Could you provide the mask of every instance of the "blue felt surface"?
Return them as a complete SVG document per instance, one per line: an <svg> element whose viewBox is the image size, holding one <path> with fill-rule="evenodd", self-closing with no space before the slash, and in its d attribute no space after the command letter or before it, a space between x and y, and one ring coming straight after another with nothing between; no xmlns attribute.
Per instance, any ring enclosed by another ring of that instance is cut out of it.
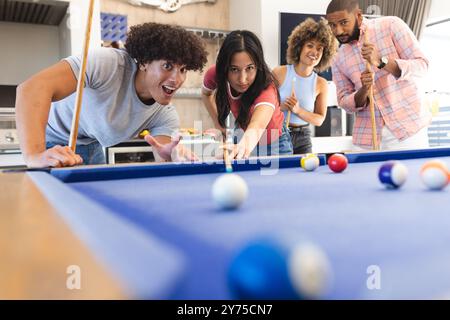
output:
<svg viewBox="0 0 450 320"><path fill-rule="evenodd" d="M117 216L131 222L149 234L182 252L187 261L185 278L174 297L185 299L215 299L230 298L225 276L231 259L244 244L257 237L269 235L310 240L321 246L329 256L333 268L334 278L332 289L326 297L331 299L354 298L436 298L450 290L450 200L449 189L439 192L427 191L420 180L419 172L422 164L429 159L403 161L410 171L408 180L401 190L386 190L379 182L377 176L380 163L365 163L351 164L343 174L333 174L325 165L314 172L305 172L299 168L284 169L272 176L261 176L258 171L239 172L250 188L249 197L242 207L234 212L222 212L215 207L210 195L212 183L221 174L208 174L79 183L69 184L73 188L109 209ZM381 290L373 291L366 289L367 268L373 264L381 268ZM450 164L450 158L440 158Z"/></svg>

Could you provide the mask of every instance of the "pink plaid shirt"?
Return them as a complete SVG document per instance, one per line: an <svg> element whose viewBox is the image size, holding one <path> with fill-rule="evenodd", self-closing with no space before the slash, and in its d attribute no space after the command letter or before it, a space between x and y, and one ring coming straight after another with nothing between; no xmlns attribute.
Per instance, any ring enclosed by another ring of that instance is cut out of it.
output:
<svg viewBox="0 0 450 320"><path fill-rule="evenodd" d="M362 40L366 31L368 42L374 44L379 51L380 56L387 56L390 60L395 59L401 71L401 78L396 78L387 71L372 67L375 73L374 98L377 132L379 142L382 129L385 125L399 140L403 140L413 135L430 124L432 114L422 106L422 101L417 82L418 78L423 77L428 69L428 61L420 49L418 42L411 30L399 17L385 17L376 19L363 19L360 40L341 46L332 66L333 79L337 87L337 91L339 106L348 112L356 114L353 132L353 144L363 147L372 147L372 127L368 105L357 109L354 98L356 93L362 86L360 78L362 73L366 68L366 62L361 55Z"/></svg>

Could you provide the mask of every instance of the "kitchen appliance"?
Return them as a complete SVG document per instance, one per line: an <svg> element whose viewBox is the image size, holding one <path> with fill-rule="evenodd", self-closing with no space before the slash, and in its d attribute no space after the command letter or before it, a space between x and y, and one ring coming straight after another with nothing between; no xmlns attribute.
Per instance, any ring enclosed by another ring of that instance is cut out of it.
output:
<svg viewBox="0 0 450 320"><path fill-rule="evenodd" d="M0 152L8 150L20 150L18 136L16 127L15 114L15 108L16 86L8 85L0 86Z"/></svg>
<svg viewBox="0 0 450 320"><path fill-rule="evenodd" d="M139 140L131 140L105 149L107 163L110 164L143 162L154 162L155 158L151 147L148 143L141 139ZM185 138L179 143L192 152L196 154L200 161L213 161L217 159L217 156L220 152L220 143L214 139L208 138L202 138L190 139Z"/></svg>

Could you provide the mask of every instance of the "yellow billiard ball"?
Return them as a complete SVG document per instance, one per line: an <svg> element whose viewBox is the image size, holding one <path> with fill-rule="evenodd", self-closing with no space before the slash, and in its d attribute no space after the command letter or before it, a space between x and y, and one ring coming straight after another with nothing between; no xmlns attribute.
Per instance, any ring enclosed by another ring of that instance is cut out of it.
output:
<svg viewBox="0 0 450 320"><path fill-rule="evenodd" d="M301 167L306 171L313 171L317 169L320 165L320 161L318 157L314 154L309 154L301 158Z"/></svg>
<svg viewBox="0 0 450 320"><path fill-rule="evenodd" d="M145 136L151 133L150 132L149 130L144 130L139 134L139 138L144 139Z"/></svg>

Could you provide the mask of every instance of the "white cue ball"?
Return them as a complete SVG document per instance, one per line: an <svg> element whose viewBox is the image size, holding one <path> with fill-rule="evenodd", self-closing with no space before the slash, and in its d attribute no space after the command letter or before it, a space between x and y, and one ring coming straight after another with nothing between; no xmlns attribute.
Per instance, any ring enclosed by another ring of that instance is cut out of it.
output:
<svg viewBox="0 0 450 320"><path fill-rule="evenodd" d="M238 208L245 200L248 194L248 188L246 183L243 178L236 174L230 173L226 173L217 178L214 183L212 189L212 196L214 201L220 209L230 210Z"/></svg>
<svg viewBox="0 0 450 320"><path fill-rule="evenodd" d="M322 250L322 249L312 243L306 242L307 243L302 243L294 247L290 254L288 268L291 281L296 291L299 296L308 299L321 299L327 294L331 287L332 277L332 268L327 256Z"/></svg>

